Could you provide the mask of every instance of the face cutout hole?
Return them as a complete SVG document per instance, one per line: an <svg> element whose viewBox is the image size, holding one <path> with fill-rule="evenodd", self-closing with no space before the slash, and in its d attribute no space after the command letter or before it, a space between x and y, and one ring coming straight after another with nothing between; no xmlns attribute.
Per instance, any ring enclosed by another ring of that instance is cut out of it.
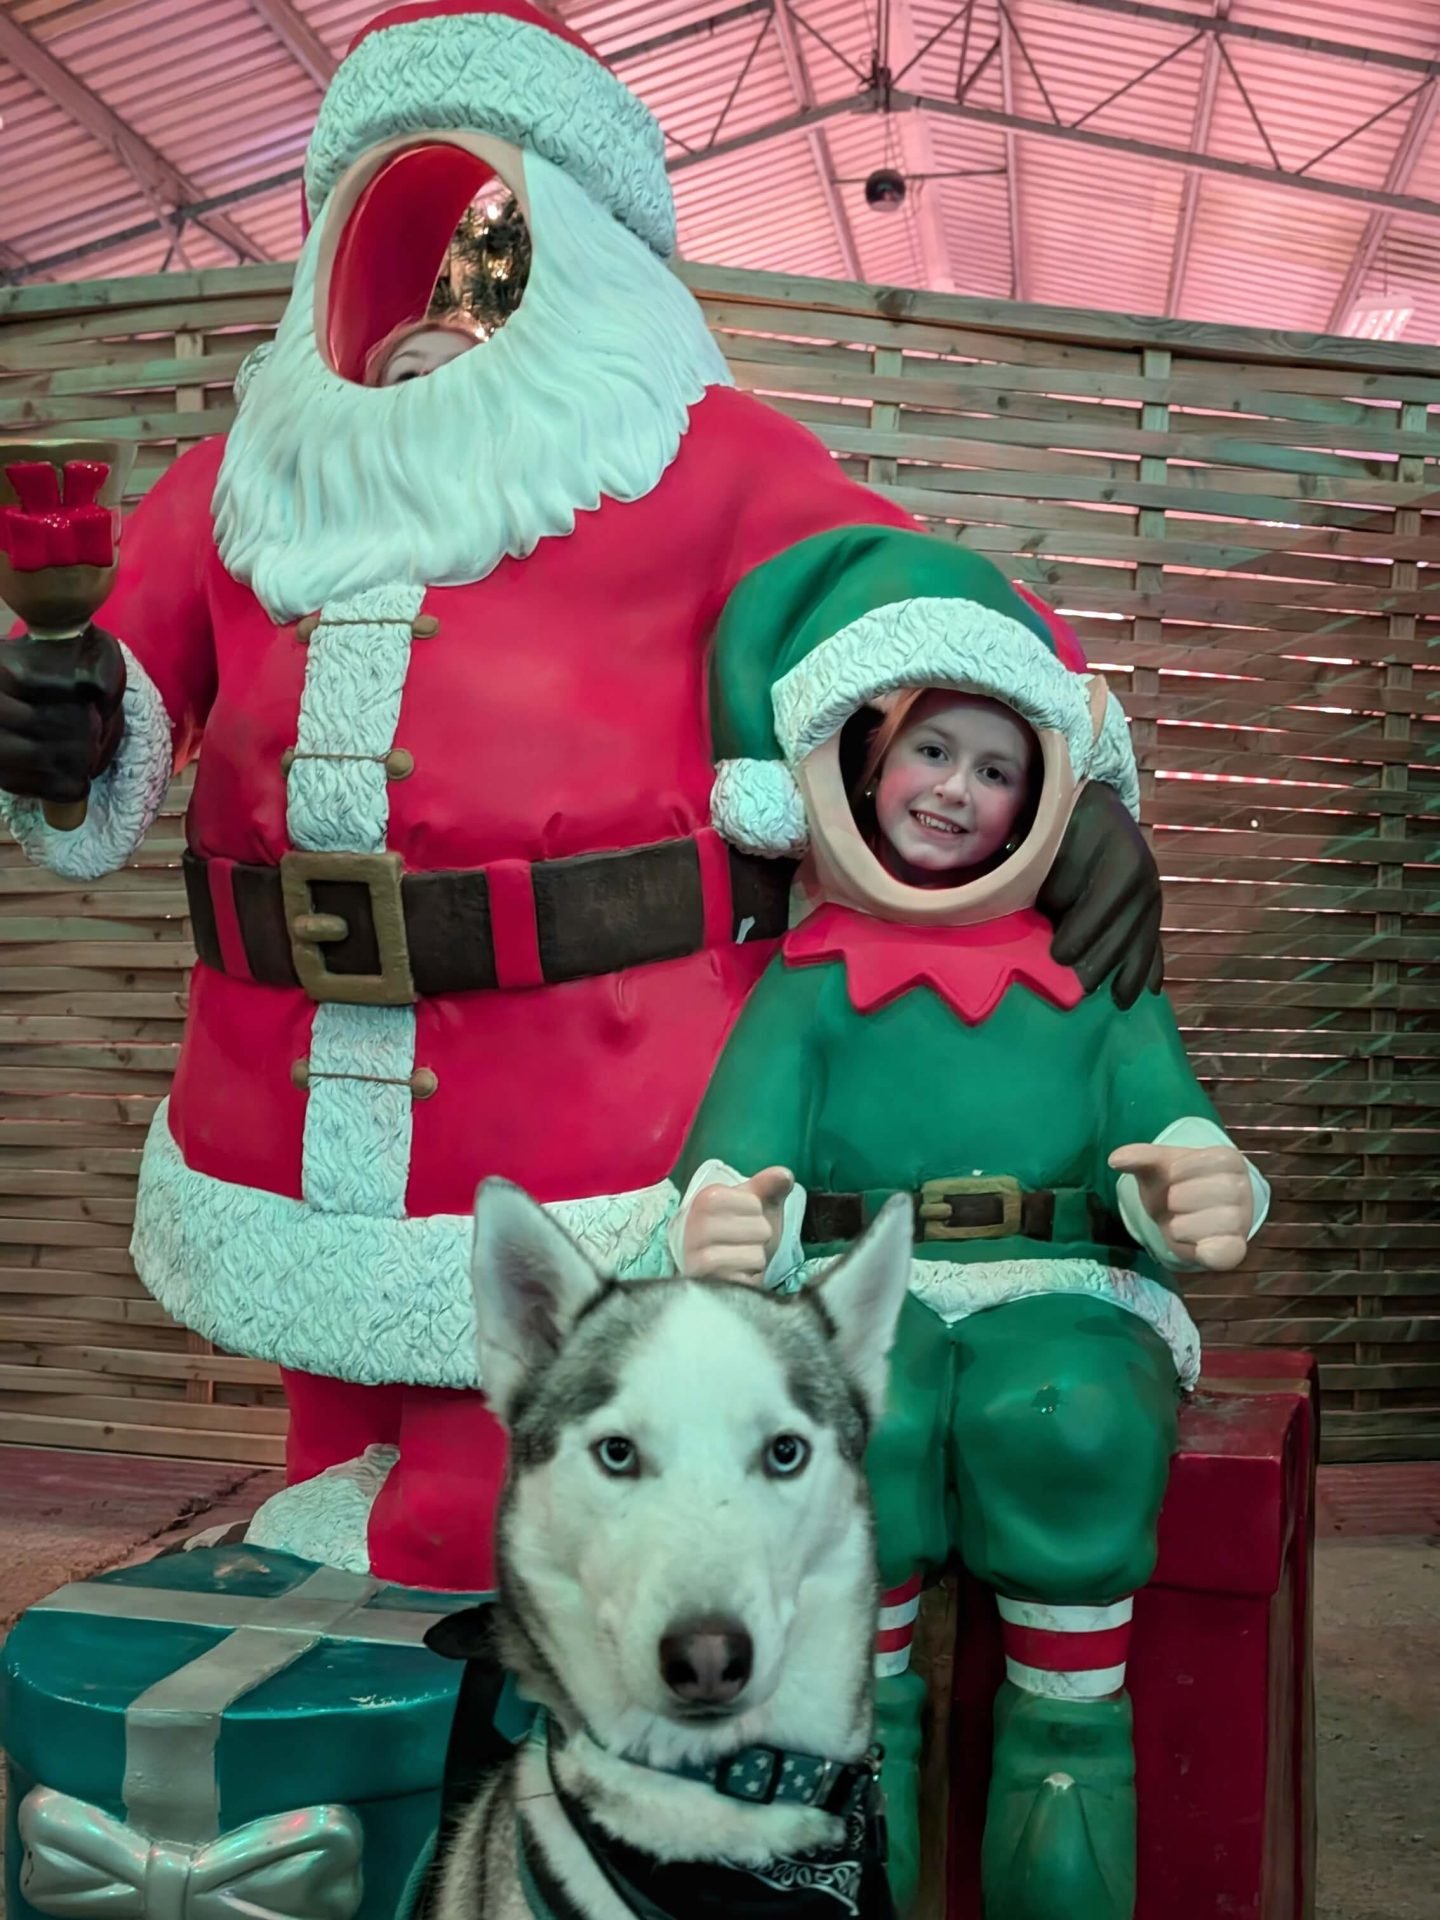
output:
<svg viewBox="0 0 1440 1920"><path fill-rule="evenodd" d="M404 150L386 159L360 192L336 246L326 298L325 353L335 372L357 384L388 385L429 373L488 337L518 310L531 267L530 231L516 198L487 161L460 147L438 143ZM386 366L393 355L397 362L387 377Z"/></svg>
<svg viewBox="0 0 1440 1920"><path fill-rule="evenodd" d="M839 736L839 767L855 828L882 868L904 884L929 890L961 887L996 870L1023 847L1035 823L1043 790L1042 756L1033 729L999 701L943 688L903 690L885 704L885 713L869 706L852 715Z"/></svg>
<svg viewBox="0 0 1440 1920"><path fill-rule="evenodd" d="M528 223L518 201L503 181L493 176L463 213L455 231L431 300L431 314L460 313L472 321L489 336L505 325L521 305L532 266L532 244Z"/></svg>

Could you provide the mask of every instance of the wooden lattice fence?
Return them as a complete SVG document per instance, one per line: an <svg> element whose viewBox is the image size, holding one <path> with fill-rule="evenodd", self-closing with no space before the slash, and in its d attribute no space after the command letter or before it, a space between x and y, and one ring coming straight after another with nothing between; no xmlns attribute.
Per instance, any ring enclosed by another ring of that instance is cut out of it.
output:
<svg viewBox="0 0 1440 1920"><path fill-rule="evenodd" d="M1428 423L1440 399L1440 353L1372 342L1304 339L704 269L686 270L742 382L810 423L848 469L1067 608L1131 714L1153 838L1167 883L1168 977L1182 1027L1236 1137L1273 1178L1277 1204L1250 1270L1193 1286L1211 1341L1315 1345L1322 1355L1328 1455L1338 1460L1440 1455L1440 1077L1434 673L1440 616L1440 440ZM178 875L184 795L180 788L133 866L93 887L69 888L0 848L0 1439L267 1462L280 1458L284 1419L268 1366L220 1355L169 1323L136 1282L126 1251L140 1138L174 1066L191 954ZM138 495L185 443L229 425L233 374L283 310L289 270L265 268L0 293L0 431L74 425L139 440Z"/></svg>

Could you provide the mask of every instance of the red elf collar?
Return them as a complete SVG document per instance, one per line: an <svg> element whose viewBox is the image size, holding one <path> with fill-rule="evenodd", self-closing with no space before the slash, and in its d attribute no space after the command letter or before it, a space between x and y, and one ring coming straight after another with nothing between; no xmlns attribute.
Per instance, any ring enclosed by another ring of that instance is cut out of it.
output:
<svg viewBox="0 0 1440 1920"><path fill-rule="evenodd" d="M974 927L927 927L885 921L852 909L829 904L822 906L786 936L781 948L786 965L802 966L840 959L845 966L848 995L857 1012L870 1013L922 985L934 991L967 1025L979 1025L993 1013L1010 987L1017 983L1061 1010L1073 1009L1085 995L1077 974L1051 959L1052 925L1037 911L1029 908Z"/></svg>

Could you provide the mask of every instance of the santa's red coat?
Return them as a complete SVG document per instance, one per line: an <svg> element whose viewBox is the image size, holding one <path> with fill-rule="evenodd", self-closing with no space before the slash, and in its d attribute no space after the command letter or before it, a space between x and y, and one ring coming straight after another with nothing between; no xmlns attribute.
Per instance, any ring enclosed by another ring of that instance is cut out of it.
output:
<svg viewBox="0 0 1440 1920"><path fill-rule="evenodd" d="M574 530L469 586L430 590L423 603L440 633L413 645L395 742L414 756L414 774L390 786L388 844L412 870L488 868L652 843L705 830L715 769L707 713L707 642L730 590L751 570L802 538L845 524L911 524L907 516L849 480L808 432L744 395L716 388L695 409L673 465L645 499L580 515ZM479 1178L500 1173L549 1201L632 1191L669 1174L725 1033L771 951L770 943L736 946L716 913L715 942L693 956L588 980L449 995L418 1003L415 1064L438 1075L438 1092L416 1105L406 1207L411 1216L468 1212ZM282 754L295 743L306 656L293 625L275 626L251 592L225 573L214 544L210 506L224 443L198 445L161 479L126 531L121 576L99 622L127 642L157 684L173 724L179 766L204 742L186 829L191 850L206 857L274 864L289 850ZM170 1128L188 1166L224 1181L300 1199L305 1093L292 1084L291 1064L307 1056L314 1006L303 991L256 985L197 965L188 1020L170 1108ZM505 922L497 888L496 948L524 953L528 930Z"/></svg>

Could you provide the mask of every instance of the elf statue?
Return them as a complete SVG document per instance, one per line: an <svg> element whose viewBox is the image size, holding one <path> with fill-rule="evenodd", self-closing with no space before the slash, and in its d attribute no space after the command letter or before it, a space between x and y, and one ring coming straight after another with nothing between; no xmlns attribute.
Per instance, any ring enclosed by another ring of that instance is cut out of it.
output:
<svg viewBox="0 0 1440 1920"><path fill-rule="evenodd" d="M968 634L986 616L972 577L885 501L849 481L808 431L736 391L696 304L670 269L676 221L659 126L572 30L520 0L419 0L382 14L358 36L326 91L305 166L310 228L275 345L251 373L232 431L185 452L145 499L125 533L118 581L76 661L39 639L0 650L0 782L5 816L29 856L80 882L127 862L156 815L173 772L200 757L187 823L186 879L198 955L179 1067L145 1151L132 1248L141 1278L176 1319L230 1351L279 1363L289 1404L288 1485L259 1515L253 1540L392 1581L452 1591L486 1588L504 1439L477 1389L467 1261L471 1199L481 1177L502 1173L547 1203L600 1264L635 1272L652 1256L677 1199L669 1177L722 1042L781 934L806 822L787 776L736 735L716 776L707 711L707 656L713 636L753 625L805 652L815 636L805 598L771 599L818 539L834 558L834 587L885 657L894 609L921 595L936 633ZM1044 846L1057 957L1132 1000L1159 958L1154 864L1124 810L1101 783ZM498 178L524 214L534 253L523 301L494 338L399 367L389 349L426 315L452 233ZM85 825L57 831L41 807L89 792Z"/></svg>
<svg viewBox="0 0 1440 1920"><path fill-rule="evenodd" d="M916 1775L925 1684L906 1669L920 1586L954 1555L996 1592L1007 1651L982 1862L988 1920L1130 1920L1135 1878L1134 1760L1124 1667L1133 1593L1150 1578L1181 1390L1198 1377L1198 1337L1178 1291L1185 1271L1237 1266L1269 1206L1266 1183L1229 1141L1187 1062L1167 1000L1155 990L1122 1007L1057 960L1035 899L1077 802L1100 785L1133 811L1140 791L1123 716L1063 623L1041 616L982 559L907 531L835 530L794 545L740 585L724 611L715 640L714 711L723 750L765 762L802 797L811 826L810 912L785 938L730 1035L676 1173L687 1194L669 1233L680 1263L691 1272L793 1285L852 1239L891 1193L914 1195L915 1271L892 1362L890 1407L869 1454L883 1590L876 1684L895 1890L902 1912L917 1880Z"/></svg>

